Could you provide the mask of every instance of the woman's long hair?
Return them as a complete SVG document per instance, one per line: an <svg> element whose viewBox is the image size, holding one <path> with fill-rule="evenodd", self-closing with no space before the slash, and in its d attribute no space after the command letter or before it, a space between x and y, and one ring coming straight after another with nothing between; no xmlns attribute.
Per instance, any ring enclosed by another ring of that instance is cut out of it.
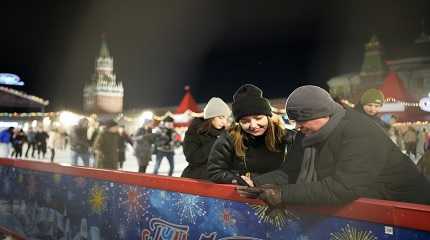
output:
<svg viewBox="0 0 430 240"><path fill-rule="evenodd" d="M197 133L200 134L206 134L210 132L214 127L212 125L212 118L208 119L205 119L199 127L198 126Z"/></svg>
<svg viewBox="0 0 430 240"><path fill-rule="evenodd" d="M283 140L284 142L285 132L282 126L282 120L276 116L272 117L267 116L268 120L268 124L265 134L264 132L265 138L265 144L268 150L274 152L278 152L283 151L282 146ZM229 130L229 134L230 134L233 140L235 155L239 158L243 160L245 158L245 154L247 149L244 142L248 140L249 136L241 127L239 123L234 123Z"/></svg>

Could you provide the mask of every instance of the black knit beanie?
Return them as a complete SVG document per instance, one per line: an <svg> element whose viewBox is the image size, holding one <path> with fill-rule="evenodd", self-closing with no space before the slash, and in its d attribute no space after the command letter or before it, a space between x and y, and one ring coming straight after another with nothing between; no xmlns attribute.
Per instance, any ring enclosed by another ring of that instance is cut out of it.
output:
<svg viewBox="0 0 430 240"><path fill-rule="evenodd" d="M291 93L287 99L286 104L286 111L289 119L297 121L306 121L323 117L331 116L336 110L339 106L332 98L329 93L325 90L319 87L311 85L306 85L296 89Z"/></svg>
<svg viewBox="0 0 430 240"><path fill-rule="evenodd" d="M245 84L238 89L233 96L232 110L234 118L236 122L240 119L245 116L254 115L263 115L272 116L271 106L268 100L262 96L262 90L254 85L250 84Z"/></svg>

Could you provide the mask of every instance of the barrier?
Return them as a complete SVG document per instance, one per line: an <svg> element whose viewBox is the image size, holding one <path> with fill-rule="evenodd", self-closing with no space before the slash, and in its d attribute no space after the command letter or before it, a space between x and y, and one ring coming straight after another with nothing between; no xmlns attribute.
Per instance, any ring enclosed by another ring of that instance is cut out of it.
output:
<svg viewBox="0 0 430 240"><path fill-rule="evenodd" d="M267 207L260 201L241 198L235 191L233 185L220 185L187 179L151 175L128 172L66 166L25 160L0 159L0 231L14 236L18 239L108 239L183 240L187 239L206 240L261 239L348 239L361 240L384 239L430 239L430 206L369 199L361 199L341 207L314 207L292 206L283 211L275 211L268 215Z"/></svg>

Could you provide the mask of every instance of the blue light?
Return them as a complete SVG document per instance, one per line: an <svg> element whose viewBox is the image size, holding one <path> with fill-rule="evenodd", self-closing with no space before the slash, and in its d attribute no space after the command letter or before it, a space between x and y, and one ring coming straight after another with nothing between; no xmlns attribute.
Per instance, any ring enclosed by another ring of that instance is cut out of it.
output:
<svg viewBox="0 0 430 240"><path fill-rule="evenodd" d="M425 98L421 98L419 102L419 106L421 110L428 112L430 112L430 97L423 97Z"/></svg>
<svg viewBox="0 0 430 240"><path fill-rule="evenodd" d="M20 77L14 74L8 73L0 73L0 84L7 85L23 86L24 84L25 83L21 81Z"/></svg>

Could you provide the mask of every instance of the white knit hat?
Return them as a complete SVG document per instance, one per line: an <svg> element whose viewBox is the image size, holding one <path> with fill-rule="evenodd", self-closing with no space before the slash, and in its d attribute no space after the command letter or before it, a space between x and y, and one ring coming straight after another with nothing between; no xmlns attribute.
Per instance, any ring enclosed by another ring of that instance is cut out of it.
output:
<svg viewBox="0 0 430 240"><path fill-rule="evenodd" d="M204 119L208 119L219 116L226 116L226 117L230 116L231 112L230 108L228 106L221 98L220 98L215 97L211 98L207 104L204 109Z"/></svg>

